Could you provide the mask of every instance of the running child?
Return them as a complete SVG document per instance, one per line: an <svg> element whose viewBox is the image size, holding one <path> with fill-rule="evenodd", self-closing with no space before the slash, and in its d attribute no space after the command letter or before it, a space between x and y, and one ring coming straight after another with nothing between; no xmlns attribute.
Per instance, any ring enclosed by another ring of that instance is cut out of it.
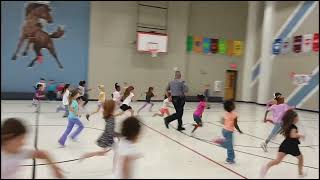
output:
<svg viewBox="0 0 320 180"><path fill-rule="evenodd" d="M133 86L129 86L125 91L123 97L122 96L123 101L122 106L121 104L120 108L122 111L121 115L122 114L127 111L130 111L131 112L131 116L135 115L134 114L134 112L131 106L130 105L131 102L134 96L133 92L134 88Z"/></svg>
<svg viewBox="0 0 320 180"><path fill-rule="evenodd" d="M117 82L115 85L115 90L112 94L112 95L113 102L114 100L119 107L121 103L121 89L119 85L118 84Z"/></svg>
<svg viewBox="0 0 320 180"><path fill-rule="evenodd" d="M135 144L137 143L141 130L141 126L138 119L134 117L128 117L128 118L124 120L121 126L121 133L122 137L117 148L115 168L115 172L114 173L115 179L130 179L134 178L134 169L135 165L134 164L135 160L136 160L142 157L143 156L139 153Z"/></svg>
<svg viewBox="0 0 320 180"><path fill-rule="evenodd" d="M146 101L144 105L140 108L138 109L137 113L138 115L140 111L148 105L150 105L149 112L153 111L152 110L152 107L155 105L151 102L151 98L155 96L153 92L154 88L153 87L149 87L147 92L146 93Z"/></svg>
<svg viewBox="0 0 320 180"><path fill-rule="evenodd" d="M169 107L174 108L168 104L171 102L172 102L171 94L169 93L168 92L169 97L165 96L165 98L163 102L162 108L158 111L160 111L160 113L155 113L153 116L153 117L158 116L163 117L165 113L167 116L170 116Z"/></svg>
<svg viewBox="0 0 320 180"><path fill-rule="evenodd" d="M275 104L277 104L278 98L282 97L282 94L278 92L274 94L273 95L274 98L272 100L268 101L266 105L267 109L265 113L264 119L264 123L265 122L269 121L267 120L267 116L269 112L268 108Z"/></svg>
<svg viewBox="0 0 320 180"><path fill-rule="evenodd" d="M70 92L69 90L70 86L70 84L65 84L61 93L63 95L62 100L62 107L61 105L57 107L56 112L58 112L62 110L66 111L65 112L63 116L64 117L68 117L69 113L69 109L68 108L69 104L68 100Z"/></svg>
<svg viewBox="0 0 320 180"><path fill-rule="evenodd" d="M203 95L197 95L199 102L198 106L197 107L197 108L193 114L193 118L196 123L197 124L193 124L194 128L192 131L193 134L195 131L198 127L202 127L202 115L204 111L205 107L206 109L207 104L205 100L205 96Z"/></svg>
<svg viewBox="0 0 320 180"><path fill-rule="evenodd" d="M75 141L77 136L78 136L83 129L84 127L82 123L79 118L79 106L77 100L78 96L79 98L79 93L78 89L73 89L70 93L68 101L69 103L69 108L68 123L67 127L65 131L58 141L60 145L64 147L65 146L65 142L68 136L72 130L75 124L79 127L78 128L71 136L71 139Z"/></svg>
<svg viewBox="0 0 320 180"><path fill-rule="evenodd" d="M44 85L40 83L38 84L37 85L35 89L35 93L33 99L32 105L36 107L39 105L40 100L43 100L45 98Z"/></svg>
<svg viewBox="0 0 320 180"><path fill-rule="evenodd" d="M223 147L227 149L227 156L226 163L229 164L233 164L235 163L234 158L235 160L235 155L233 147L233 133L234 129L237 129L242 135L242 132L239 127L237 122L238 116L236 112L234 111L235 109L235 105L233 101L229 101L229 100L224 102L224 108L226 112L223 118L223 122L224 126L222 130L222 134L224 138L214 140L214 143L220 144Z"/></svg>
<svg viewBox="0 0 320 180"><path fill-rule="evenodd" d="M281 144L278 151L276 159L271 161L261 169L261 177L264 177L269 169L273 166L278 165L283 159L288 154L293 156L297 158L298 160L298 173L300 177L304 177L303 168L303 156L300 151L299 148L300 140L299 142L300 137L302 140L305 136L299 133L298 130L297 126L295 125L299 120L298 115L295 111L291 110L289 110L283 115L282 119L283 125L282 124L282 129L280 133L285 137L284 141Z"/></svg>
<svg viewBox="0 0 320 180"><path fill-rule="evenodd" d="M117 116L117 114L115 114L116 105L115 101L111 100L107 100L103 105L102 103L103 111L103 118L105 122L105 126L104 131L98 139L97 141L97 145L102 148L100 151L97 151L89 153L84 154L81 158L81 159L96 156L103 156L109 151L112 149L115 150L114 141L114 137L116 136L115 129L115 116ZM116 159L116 154L114 157L114 166Z"/></svg>
<svg viewBox="0 0 320 180"><path fill-rule="evenodd" d="M87 102L88 104L88 91L91 91L91 89L88 89L86 86L86 81L83 80L79 82L79 86L78 86L80 97L79 97L83 102L84 100L83 107L86 106Z"/></svg>
<svg viewBox="0 0 320 180"><path fill-rule="evenodd" d="M21 165L25 159L42 159L46 161L53 172L55 177L60 178L64 178L61 169L55 164L51 157L46 151L40 150L25 149L24 147L26 140L27 130L25 125L18 119L14 118L10 118L5 120L1 127L1 179L18 179L17 174Z"/></svg>
<svg viewBox="0 0 320 180"><path fill-rule="evenodd" d="M266 152L267 152L267 145L270 141L273 138L281 131L282 121L282 117L285 113L287 110L295 108L284 103L284 99L283 97L279 97L277 101L279 103L273 105L268 108L268 111L271 111L273 116L273 118L272 120L268 119L267 121L269 121L273 123L274 125L274 127L271 132L267 139L266 139L264 143L261 144L262 149Z"/></svg>
<svg viewBox="0 0 320 180"><path fill-rule="evenodd" d="M98 85L99 94L98 97L98 105L96 111L95 111L90 114L86 114L86 119L89 120L89 117L94 114L99 112L102 107L102 106L106 99L106 94L104 85Z"/></svg>

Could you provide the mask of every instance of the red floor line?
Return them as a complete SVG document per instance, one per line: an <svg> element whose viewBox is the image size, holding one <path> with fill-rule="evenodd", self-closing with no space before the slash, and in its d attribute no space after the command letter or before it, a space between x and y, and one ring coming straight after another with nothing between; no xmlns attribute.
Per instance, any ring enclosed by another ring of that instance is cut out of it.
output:
<svg viewBox="0 0 320 180"><path fill-rule="evenodd" d="M140 121L141 123L142 124L148 128L156 132L169 139L186 148L197 154L210 161L220 166L237 175L245 179L249 179L248 178L229 168L224 166L208 157L187 146L166 135L159 131L154 129Z"/></svg>

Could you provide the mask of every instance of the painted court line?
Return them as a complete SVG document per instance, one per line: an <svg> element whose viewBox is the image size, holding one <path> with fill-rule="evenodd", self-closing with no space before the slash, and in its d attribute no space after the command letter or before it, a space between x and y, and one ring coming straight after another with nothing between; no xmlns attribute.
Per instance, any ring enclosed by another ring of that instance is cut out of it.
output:
<svg viewBox="0 0 320 180"><path fill-rule="evenodd" d="M220 166L237 175L245 179L249 179L248 178L229 168L219 163L204 155L189 147L179 142L164 134L157 130L156 130L140 121L140 123L150 129L171 140L184 147L206 159L213 163L214 163Z"/></svg>

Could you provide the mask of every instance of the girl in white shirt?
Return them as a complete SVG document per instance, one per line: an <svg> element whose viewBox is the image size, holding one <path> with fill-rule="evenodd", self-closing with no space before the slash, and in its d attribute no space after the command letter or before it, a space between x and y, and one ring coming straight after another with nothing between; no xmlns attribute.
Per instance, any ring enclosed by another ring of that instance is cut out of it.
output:
<svg viewBox="0 0 320 180"><path fill-rule="evenodd" d="M120 113L122 114L127 111L130 111L131 112L131 116L135 115L134 114L134 112L131 106L130 105L131 102L133 97L134 97L134 96L133 92L134 88L133 86L129 86L125 91L123 97L122 96L123 101L122 106L121 104L120 109L124 112Z"/></svg>
<svg viewBox="0 0 320 180"><path fill-rule="evenodd" d="M121 89L119 85L118 84L117 82L115 85L115 90L112 94L113 102L114 100L119 107L121 103Z"/></svg>
<svg viewBox="0 0 320 180"><path fill-rule="evenodd" d="M135 177L133 177L134 171L134 164L135 160L141 157L143 156L138 152L138 151L135 144L138 140L141 128L141 127L140 123L138 119L134 117L130 117L126 119L125 119L122 124L121 131L122 138L121 138L116 151L116 158L114 175L116 179L131 179Z"/></svg>
<svg viewBox="0 0 320 180"><path fill-rule="evenodd" d="M70 84L65 84L64 88L63 89L61 94L63 95L62 101L62 105L64 106L58 106L56 110L56 112L60 112L58 111L64 110L65 112L63 116L63 117L67 117L69 115L69 111L68 106L69 105L68 98L70 93L69 90Z"/></svg>
<svg viewBox="0 0 320 180"><path fill-rule="evenodd" d="M24 124L22 124L20 120L15 118L10 118L5 120L1 127L1 179L17 179L17 173L22 163L26 159L43 159L47 161L49 166L51 167L54 173L55 177L59 178L63 178L62 170L56 165L47 152L40 150L28 150L23 148L25 143L26 139L27 130Z"/></svg>

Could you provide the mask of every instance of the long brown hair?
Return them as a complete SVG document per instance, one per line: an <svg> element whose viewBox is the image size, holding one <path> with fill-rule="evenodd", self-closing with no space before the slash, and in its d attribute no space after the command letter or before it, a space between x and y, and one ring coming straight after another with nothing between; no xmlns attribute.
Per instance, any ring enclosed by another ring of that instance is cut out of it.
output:
<svg viewBox="0 0 320 180"><path fill-rule="evenodd" d="M106 100L103 104L103 115L104 119L107 119L111 117L112 115L113 117L113 113L115 109L115 105L116 105L115 101L111 100Z"/></svg>
<svg viewBox="0 0 320 180"><path fill-rule="evenodd" d="M14 118L9 118L5 120L5 121L1 127L1 145L2 145L7 141L15 138L15 137L23 135L27 133L27 130L25 126L20 119Z"/></svg>
<svg viewBox="0 0 320 180"><path fill-rule="evenodd" d="M127 98L130 94L131 91L135 89L134 88L133 86L129 86L125 91L123 96L123 100Z"/></svg>
<svg viewBox="0 0 320 180"><path fill-rule="evenodd" d="M293 123L294 125L294 120L298 115L295 111L291 110L287 110L289 111L286 111L282 118L283 123L281 132L280 133L286 137L289 137L290 135L290 128Z"/></svg>
<svg viewBox="0 0 320 180"><path fill-rule="evenodd" d="M72 104L72 100L78 93L79 95L79 90L78 89L75 89L71 90L71 91L68 98L69 104L70 106Z"/></svg>

